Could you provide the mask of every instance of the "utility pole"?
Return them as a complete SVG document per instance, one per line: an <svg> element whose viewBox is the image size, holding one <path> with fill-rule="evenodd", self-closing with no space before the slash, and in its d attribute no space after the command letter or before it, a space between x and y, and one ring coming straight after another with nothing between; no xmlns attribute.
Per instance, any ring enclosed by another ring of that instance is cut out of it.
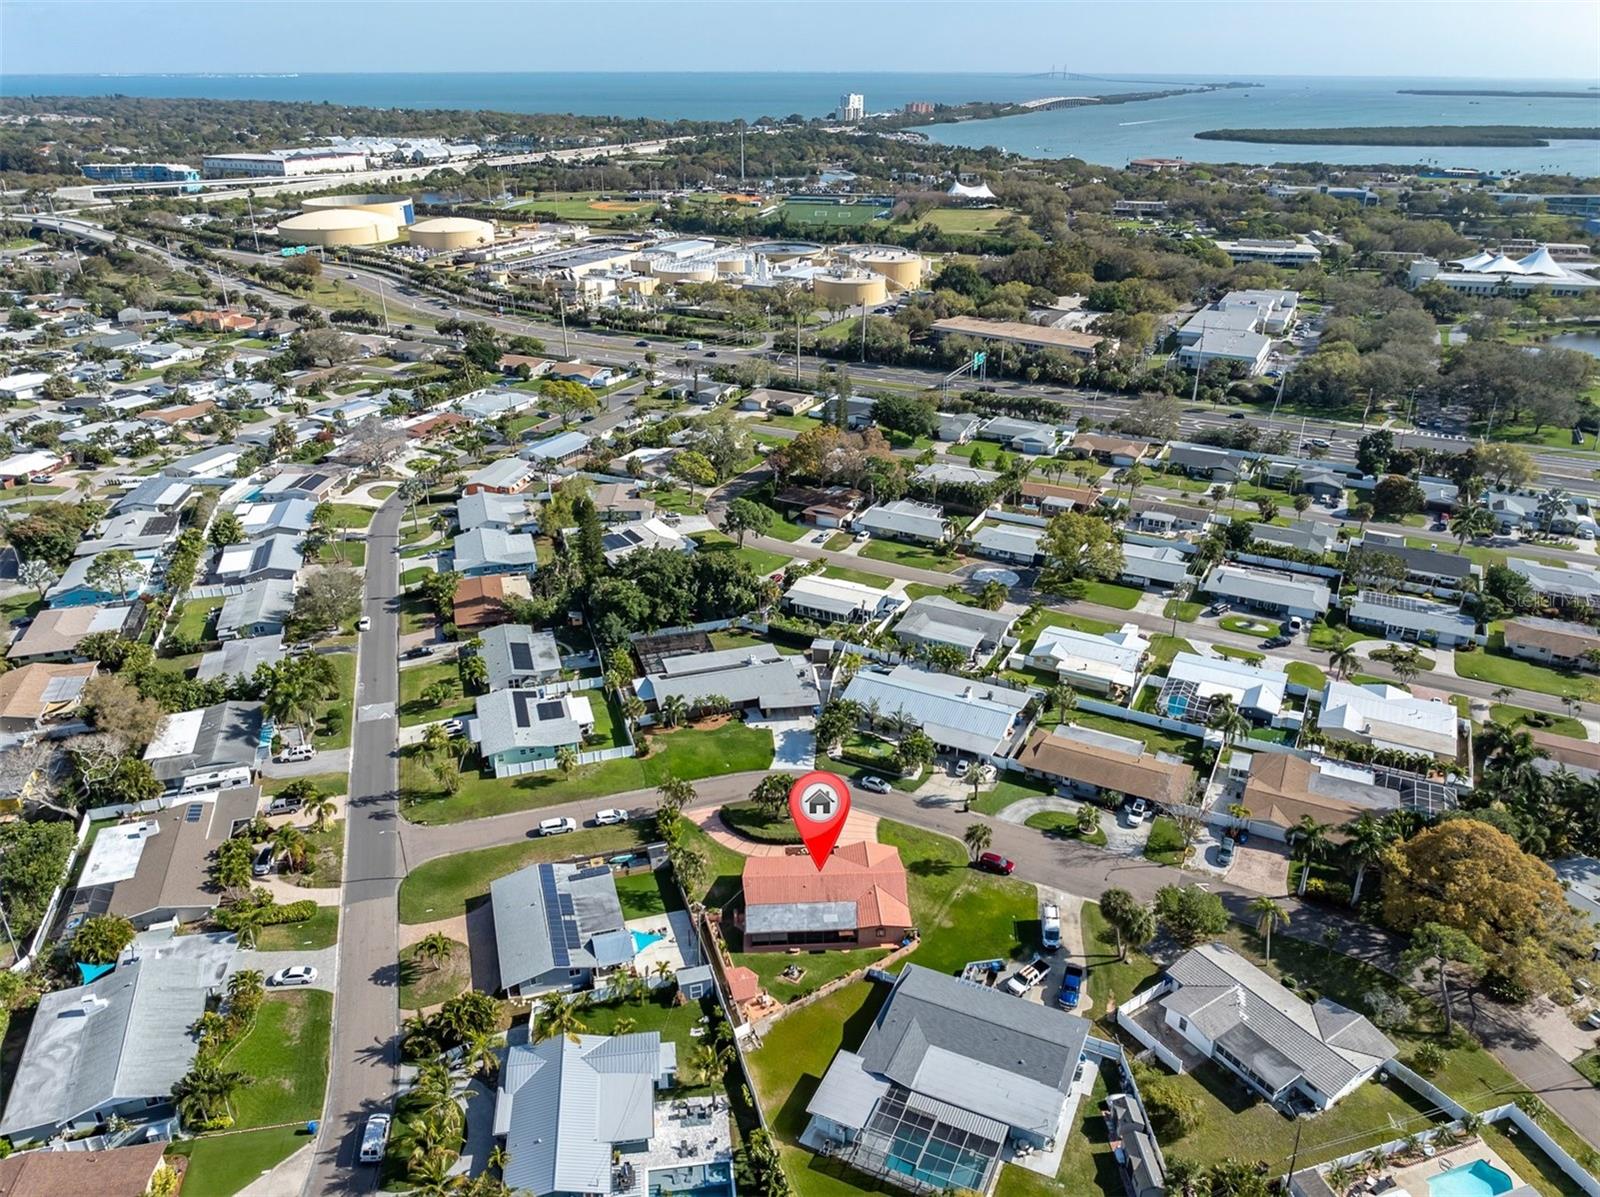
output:
<svg viewBox="0 0 1600 1197"><path fill-rule="evenodd" d="M563 352L565 357L570 358L570 349L566 319L565 318L565 306L564 297L558 296L558 303L560 314L563 342Z"/></svg>
<svg viewBox="0 0 1600 1197"><path fill-rule="evenodd" d="M742 123L739 130L740 174L741 191L744 189L746 176L745 165L744 135L745 131Z"/></svg>
<svg viewBox="0 0 1600 1197"><path fill-rule="evenodd" d="M387 314L386 302L384 288L384 282L382 276L378 274L377 278L382 312L384 324L384 330L387 335L390 331L390 326Z"/></svg>
<svg viewBox="0 0 1600 1197"><path fill-rule="evenodd" d="M246 189L247 208L250 218L255 251L259 254L261 252L257 227L253 212L252 190Z"/></svg>
<svg viewBox="0 0 1600 1197"><path fill-rule="evenodd" d="M860 362L865 365L866 355L867 313L868 309L865 301L862 302L861 313Z"/></svg>
<svg viewBox="0 0 1600 1197"><path fill-rule="evenodd" d="M796 306L795 313L796 324L795 333L795 380L797 385L801 382L801 314L798 306Z"/></svg>

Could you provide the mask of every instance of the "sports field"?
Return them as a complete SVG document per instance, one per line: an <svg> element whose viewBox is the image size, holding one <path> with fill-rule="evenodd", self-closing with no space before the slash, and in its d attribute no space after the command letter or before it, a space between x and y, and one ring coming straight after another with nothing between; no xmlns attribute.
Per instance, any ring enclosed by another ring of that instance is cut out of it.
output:
<svg viewBox="0 0 1600 1197"><path fill-rule="evenodd" d="M782 215L797 223L837 226L856 226L869 224L878 218L881 209L869 204L834 204L785 201L780 210Z"/></svg>
<svg viewBox="0 0 1600 1197"><path fill-rule="evenodd" d="M654 212L657 205L653 200L632 201L614 196L602 200L601 193L541 193L535 196L523 196L509 206L519 212L552 212L560 219L596 224L608 223L620 215L631 214L647 217Z"/></svg>

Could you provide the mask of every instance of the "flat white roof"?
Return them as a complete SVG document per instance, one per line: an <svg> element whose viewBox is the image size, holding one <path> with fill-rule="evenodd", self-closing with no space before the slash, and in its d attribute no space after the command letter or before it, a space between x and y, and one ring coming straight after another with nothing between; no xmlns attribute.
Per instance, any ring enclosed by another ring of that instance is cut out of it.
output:
<svg viewBox="0 0 1600 1197"><path fill-rule="evenodd" d="M135 876L145 843L151 837L159 833L159 821L153 819L131 824L121 824L108 827L99 832L87 858L78 883L79 888L86 888L123 881Z"/></svg>
<svg viewBox="0 0 1600 1197"><path fill-rule="evenodd" d="M154 760L188 754L194 749L205 713L205 708L180 712L167 716L158 729L157 736L148 746L144 755L144 760Z"/></svg>

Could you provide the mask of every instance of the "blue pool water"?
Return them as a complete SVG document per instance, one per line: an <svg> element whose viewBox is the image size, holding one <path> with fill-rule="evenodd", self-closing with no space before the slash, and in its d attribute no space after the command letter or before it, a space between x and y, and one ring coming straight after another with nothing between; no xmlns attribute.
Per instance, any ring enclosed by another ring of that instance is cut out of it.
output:
<svg viewBox="0 0 1600 1197"><path fill-rule="evenodd" d="M650 1170L648 1178L648 1197L714 1197L732 1197L733 1189L730 1163L713 1162Z"/></svg>
<svg viewBox="0 0 1600 1197"><path fill-rule="evenodd" d="M630 933L635 954L641 952L652 944L666 938L660 934L632 930Z"/></svg>
<svg viewBox="0 0 1600 1197"><path fill-rule="evenodd" d="M1452 1169L1428 1180L1429 1197L1492 1197L1509 1192L1514 1186L1508 1175L1485 1160L1480 1159L1464 1166Z"/></svg>

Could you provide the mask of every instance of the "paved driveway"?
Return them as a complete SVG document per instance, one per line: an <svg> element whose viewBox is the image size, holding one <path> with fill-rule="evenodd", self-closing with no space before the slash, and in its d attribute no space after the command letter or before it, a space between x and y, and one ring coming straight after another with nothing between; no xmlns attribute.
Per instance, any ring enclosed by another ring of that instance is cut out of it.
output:
<svg viewBox="0 0 1600 1197"><path fill-rule="evenodd" d="M815 769L815 757L814 718L808 717L790 720L751 721L750 726L766 727L773 733L774 755L770 769L800 774Z"/></svg>

